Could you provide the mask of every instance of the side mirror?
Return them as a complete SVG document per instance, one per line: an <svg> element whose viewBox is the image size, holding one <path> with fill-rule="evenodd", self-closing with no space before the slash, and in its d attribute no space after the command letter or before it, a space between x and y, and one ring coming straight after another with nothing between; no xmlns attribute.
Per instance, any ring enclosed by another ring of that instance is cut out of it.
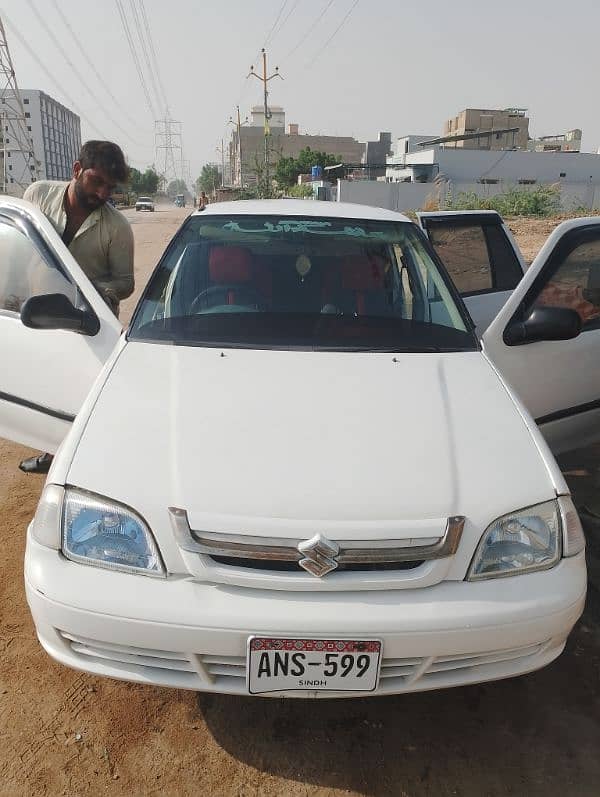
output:
<svg viewBox="0 0 600 797"><path fill-rule="evenodd" d="M540 341L565 340L575 338L580 334L582 325L580 315L574 309L547 306L539 306L532 309L523 321L512 321L505 329L503 338L506 345L511 346L525 344Z"/></svg>
<svg viewBox="0 0 600 797"><path fill-rule="evenodd" d="M100 321L92 311L77 309L65 295L57 293L30 297L22 306L20 316L24 325L33 329L50 329L71 330L81 334L92 336L96 335L100 329Z"/></svg>

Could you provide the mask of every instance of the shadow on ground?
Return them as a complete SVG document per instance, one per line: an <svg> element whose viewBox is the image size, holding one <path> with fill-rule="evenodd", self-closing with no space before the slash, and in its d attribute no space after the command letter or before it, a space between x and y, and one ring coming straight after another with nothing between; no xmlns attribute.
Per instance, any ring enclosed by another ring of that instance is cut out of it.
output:
<svg viewBox="0 0 600 797"><path fill-rule="evenodd" d="M600 591L591 585L585 613L559 659L544 670L511 680L457 689L391 697L338 701L308 701L199 695L197 703L210 732L225 751L258 771L323 788L350 789L366 795L581 795L598 795L600 776L598 741L600 737ZM600 447L563 457L561 463L579 506L599 515Z"/></svg>
<svg viewBox="0 0 600 797"><path fill-rule="evenodd" d="M400 794L469 795L597 794L600 766L597 745L600 734L600 628L597 611L589 609L569 641L566 652L545 670L516 679L464 688L392 697L339 701L316 701L246 698L200 695L197 703L210 732L225 751L244 763L269 774L324 787L355 790L366 795Z"/></svg>

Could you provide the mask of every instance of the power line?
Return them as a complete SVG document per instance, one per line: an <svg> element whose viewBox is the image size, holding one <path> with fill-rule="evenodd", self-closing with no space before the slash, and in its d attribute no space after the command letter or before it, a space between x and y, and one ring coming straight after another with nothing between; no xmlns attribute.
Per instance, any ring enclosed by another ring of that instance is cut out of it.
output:
<svg viewBox="0 0 600 797"><path fill-rule="evenodd" d="M70 23L58 4L58 0L52 0L55 8L79 50L82 56L86 61L93 72L100 85L102 85L117 109L126 117L130 124L137 125L137 122L131 117L127 111L114 95L106 83L105 77L101 76L96 67L81 44L80 40L76 35Z"/></svg>
<svg viewBox="0 0 600 797"><path fill-rule="evenodd" d="M286 23L297 6L299 1L300 0L294 0L294 2L283 20L274 34L274 36L280 34Z"/></svg>
<svg viewBox="0 0 600 797"><path fill-rule="evenodd" d="M156 75L161 93L164 106L167 107L168 105L167 97L161 77L159 67L159 63L153 41L151 30L145 8L144 0L139 0L139 3L144 24L153 60Z"/></svg>
<svg viewBox="0 0 600 797"><path fill-rule="evenodd" d="M297 44L288 54L284 60L286 60L292 56L300 47L306 40L314 30L320 22L321 20L332 5L335 0L328 0L328 1L325 7Z"/></svg>
<svg viewBox="0 0 600 797"><path fill-rule="evenodd" d="M317 52L311 61L307 64L307 68L311 67L322 54L344 25L358 4L359 0L355 0L353 4L342 20L338 27L334 31L321 48Z"/></svg>
<svg viewBox="0 0 600 797"><path fill-rule="evenodd" d="M268 33L263 45L263 48L265 48L269 42L274 31L289 0L284 0L284 1L276 17L275 21L272 26Z"/></svg>
<svg viewBox="0 0 600 797"><path fill-rule="evenodd" d="M125 34L130 50L146 99L147 104L153 119L155 119L156 115L144 76L137 54L129 26L127 19L121 0L115 0Z"/></svg>
<svg viewBox="0 0 600 797"><path fill-rule="evenodd" d="M250 63L253 63L260 59L262 51L265 49L272 36L283 13L289 1L290 0L284 0L274 21L264 41L263 47L258 51ZM244 96L249 85L247 77L242 84L236 105L241 105Z"/></svg>
<svg viewBox="0 0 600 797"><path fill-rule="evenodd" d="M7 16L3 11L4 18L13 34L19 41L23 47L50 81L53 84L57 87L60 93L88 126L99 133L101 138L106 139L107 137L94 122L93 122L84 114L79 110L78 105L67 93L49 71L45 65L30 46Z"/></svg>
<svg viewBox="0 0 600 797"><path fill-rule="evenodd" d="M67 55L65 49L61 44L54 33L49 27L43 17L41 16L32 0L27 1L34 15L37 19L39 23L61 54L68 65L94 102L107 117L111 123L115 125L122 133L134 143L137 143L126 130L124 130L120 124L102 105L102 104L83 78Z"/></svg>
<svg viewBox="0 0 600 797"><path fill-rule="evenodd" d="M130 6L134 21L134 25L136 30L141 47L142 53L147 67L155 97L160 108L161 103L161 99L150 60L148 50L138 14L135 0L130 0Z"/></svg>

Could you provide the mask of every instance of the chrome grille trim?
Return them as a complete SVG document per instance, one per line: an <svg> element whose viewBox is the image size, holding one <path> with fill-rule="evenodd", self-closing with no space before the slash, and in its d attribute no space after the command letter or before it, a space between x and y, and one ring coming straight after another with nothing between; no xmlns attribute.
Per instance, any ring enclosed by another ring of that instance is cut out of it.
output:
<svg viewBox="0 0 600 797"><path fill-rule="evenodd" d="M303 555L297 547L306 540L300 539L284 539L251 535L227 534L191 530L186 510L170 507L169 513L172 526L178 545L186 551L207 556L222 556L235 558L276 561L299 562ZM465 517L455 516L447 519L446 529L442 537L416 541L412 538L383 540L335 540L340 549L336 559L341 564L387 563L394 562L427 561L450 556L456 553L463 532Z"/></svg>

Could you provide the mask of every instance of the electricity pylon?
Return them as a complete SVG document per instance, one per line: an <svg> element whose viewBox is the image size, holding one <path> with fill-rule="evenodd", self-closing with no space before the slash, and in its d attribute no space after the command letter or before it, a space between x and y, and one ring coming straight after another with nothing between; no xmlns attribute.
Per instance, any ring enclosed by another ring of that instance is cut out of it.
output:
<svg viewBox="0 0 600 797"><path fill-rule="evenodd" d="M185 179L181 173L181 166L183 158L181 123L172 119L167 107L164 119L155 121L155 137L156 159L162 190L166 192L170 182L177 179Z"/></svg>
<svg viewBox="0 0 600 797"><path fill-rule="evenodd" d="M1 122L0 139L1 168L0 173L0 189L3 194L8 193L22 195L27 186L39 178L39 161L35 159L33 140L27 128L27 121L7 41L4 25L0 16L0 118ZM9 166L13 167L9 174Z"/></svg>

